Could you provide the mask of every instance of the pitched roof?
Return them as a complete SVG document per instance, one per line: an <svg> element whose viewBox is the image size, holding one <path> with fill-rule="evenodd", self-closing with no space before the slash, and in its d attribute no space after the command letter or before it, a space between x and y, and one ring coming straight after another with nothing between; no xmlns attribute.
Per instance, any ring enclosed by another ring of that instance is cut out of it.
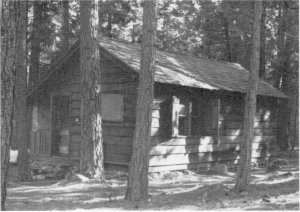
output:
<svg viewBox="0 0 300 212"><path fill-rule="evenodd" d="M184 86L195 87L213 90L223 90L246 93L248 86L249 72L239 64L224 62L176 53L167 52L156 50L155 81L163 83L176 84ZM103 48L136 71L139 72L140 68L140 53L141 49L140 45L128 43L106 38L101 38L99 45ZM286 95L271 85L261 79L259 79L257 92L259 95L272 96L276 97L287 98Z"/></svg>
<svg viewBox="0 0 300 212"><path fill-rule="evenodd" d="M246 93L248 86L249 72L239 64L224 62L187 55L180 53L173 53L156 50L155 82L174 84L191 87L195 87L212 90L223 90ZM141 48L139 44L134 44L122 41L101 37L99 44L102 48L137 72L140 70L140 56ZM46 74L36 85L29 89L27 96L31 96L37 88L41 85L58 70L61 64L77 51L79 51L79 42L77 42L52 64ZM285 94L261 79L259 79L257 91L258 95L270 96L284 98L289 98Z"/></svg>

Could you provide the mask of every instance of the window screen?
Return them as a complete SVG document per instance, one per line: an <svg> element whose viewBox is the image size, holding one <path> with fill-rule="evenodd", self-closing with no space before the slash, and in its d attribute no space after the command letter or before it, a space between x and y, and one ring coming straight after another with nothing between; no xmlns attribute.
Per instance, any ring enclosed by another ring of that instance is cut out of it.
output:
<svg viewBox="0 0 300 212"><path fill-rule="evenodd" d="M105 121L123 121L123 96L119 94L103 94L101 95L102 107L102 119Z"/></svg>

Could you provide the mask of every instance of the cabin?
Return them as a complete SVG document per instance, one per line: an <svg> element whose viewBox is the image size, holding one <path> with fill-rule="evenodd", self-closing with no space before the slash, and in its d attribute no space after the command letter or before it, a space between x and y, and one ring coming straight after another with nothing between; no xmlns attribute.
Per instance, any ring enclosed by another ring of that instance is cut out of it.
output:
<svg viewBox="0 0 300 212"><path fill-rule="evenodd" d="M216 163L237 164L242 133L245 93L248 86L249 72L238 64L223 62L179 53L156 51L156 59L153 110L152 115L151 145L149 167L150 172L156 172L170 170L197 169L203 169ZM30 147L30 154L51 157L58 157L76 159L80 159L80 119L83 108L81 107L80 51L78 41L51 65L45 76L33 87L28 91L29 113L31 126ZM104 143L104 158L105 164L120 165L128 166L130 159L135 126L137 97L140 65L140 45L102 37L98 44L101 52L102 100L103 137ZM278 147L277 140L279 126L277 117L279 101L288 97L263 80L259 79L258 90L257 108L255 122L255 135L253 143L252 157L253 161L264 160L277 154Z"/></svg>

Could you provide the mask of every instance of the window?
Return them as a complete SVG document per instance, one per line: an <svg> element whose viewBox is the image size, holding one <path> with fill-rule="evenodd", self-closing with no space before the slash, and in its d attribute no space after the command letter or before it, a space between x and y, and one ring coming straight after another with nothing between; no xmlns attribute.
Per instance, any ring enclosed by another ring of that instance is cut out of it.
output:
<svg viewBox="0 0 300 212"><path fill-rule="evenodd" d="M185 100L177 98L178 97L173 96L173 101L172 120L172 132L173 136L180 135L191 135L191 122L192 102L186 99Z"/></svg>
<svg viewBox="0 0 300 212"><path fill-rule="evenodd" d="M172 111L172 135L175 136L179 135L184 136L197 136L201 135L206 134L208 130L213 130L217 129L218 119L218 105L219 103L217 99L209 99L205 100L199 97L178 99L180 98L173 96L172 103L173 106Z"/></svg>
<svg viewBox="0 0 300 212"><path fill-rule="evenodd" d="M101 104L102 112L101 110L102 119L105 121L123 121L123 95L119 94L111 94L105 93L101 95Z"/></svg>

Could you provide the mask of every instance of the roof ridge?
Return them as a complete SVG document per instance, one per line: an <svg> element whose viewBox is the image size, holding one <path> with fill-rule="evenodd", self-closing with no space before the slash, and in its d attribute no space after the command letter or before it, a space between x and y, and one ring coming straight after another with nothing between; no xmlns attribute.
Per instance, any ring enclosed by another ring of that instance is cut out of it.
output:
<svg viewBox="0 0 300 212"><path fill-rule="evenodd" d="M128 44L135 44L137 43L133 43L127 40L120 38L112 38L101 35L99 36L100 40L102 39L106 40L104 39L109 40L120 42Z"/></svg>
<svg viewBox="0 0 300 212"><path fill-rule="evenodd" d="M176 54L178 54L184 57L189 57L198 58L210 61L221 63L230 64L228 65L237 64L244 68L242 69L248 70L246 69L238 63L228 62L229 61L219 60L214 58L210 58L198 55L191 54L193 53L191 52L184 52L178 51L166 50L162 50L156 47L157 50L161 52L171 53ZM105 40L105 39L114 41L123 43L137 46L141 46L141 43L133 43L127 40L119 38L112 38L101 35L100 38Z"/></svg>
<svg viewBox="0 0 300 212"><path fill-rule="evenodd" d="M178 54L179 54L185 57L189 57L189 56L194 58L198 58L210 61L222 63L229 64L236 64L240 65L242 64L229 62L228 61L220 60L214 58L210 58L198 55L195 55L187 54L183 52L177 51L164 50L160 50L158 51L171 53ZM188 53L190 53L189 51Z"/></svg>

